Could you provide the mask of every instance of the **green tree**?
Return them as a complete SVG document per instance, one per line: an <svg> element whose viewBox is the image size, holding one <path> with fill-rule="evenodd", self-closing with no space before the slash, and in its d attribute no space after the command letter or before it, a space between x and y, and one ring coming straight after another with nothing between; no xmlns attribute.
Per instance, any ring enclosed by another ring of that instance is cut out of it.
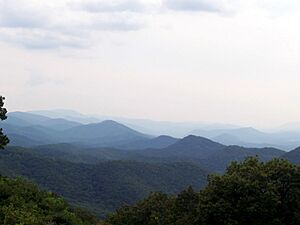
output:
<svg viewBox="0 0 300 225"><path fill-rule="evenodd" d="M277 225L286 224L293 225L300 224L300 207L299 178L300 172L298 167L282 159L275 159L265 163L260 162L257 158L247 158L244 162L240 163L235 162L230 165L224 175L220 176L211 176L207 187L201 192L198 210L198 224L211 225L211 224L226 225L237 225L241 224L254 225Z"/></svg>
<svg viewBox="0 0 300 225"><path fill-rule="evenodd" d="M73 209L64 201L64 199L50 192L42 191L34 184L20 178L14 179L3 177L0 176L0 224L7 225L80 225L93 225L97 224L96 218L83 210Z"/></svg>
<svg viewBox="0 0 300 225"><path fill-rule="evenodd" d="M2 107L4 106L4 102L5 98L1 96L0 97L0 120L5 120L7 118L6 115L7 111L6 108ZM0 149L4 149L4 148L9 142L9 140L6 135L3 134L2 128L0 128Z"/></svg>
<svg viewBox="0 0 300 225"><path fill-rule="evenodd" d="M107 225L164 225L173 224L172 212L171 210L174 203L172 198L168 197L166 194L160 193L152 193L144 200L140 202L133 206L125 206L119 209L116 213L109 216L104 224Z"/></svg>
<svg viewBox="0 0 300 225"><path fill-rule="evenodd" d="M266 163L260 162L256 157L251 157L240 163L234 162L228 167L225 175L213 175L209 177L207 187L198 193L194 192L191 187L175 196L169 196L158 193L153 193L149 197L133 206L127 206L120 209L114 214L110 215L104 224L109 225L199 225L285 225L296 225L300 224L300 168L282 159L274 159Z"/></svg>
<svg viewBox="0 0 300 225"><path fill-rule="evenodd" d="M199 203L199 194L194 191L192 187L188 187L188 188L180 193L176 196L175 203L173 209L173 213L175 220L174 225L179 225L194 224L197 217L197 207Z"/></svg>

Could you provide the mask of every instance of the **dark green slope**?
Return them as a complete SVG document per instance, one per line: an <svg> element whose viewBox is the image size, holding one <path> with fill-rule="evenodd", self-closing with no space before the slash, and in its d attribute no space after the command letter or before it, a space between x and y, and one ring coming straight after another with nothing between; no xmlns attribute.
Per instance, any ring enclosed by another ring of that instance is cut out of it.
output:
<svg viewBox="0 0 300 225"><path fill-rule="evenodd" d="M285 154L284 151L273 148L246 148L239 146L225 146L205 138L194 136L188 136L165 148L159 149L124 150L109 148L84 148L79 146L68 144L58 144L33 147L33 151L37 154L59 160L64 160L72 162L81 162L83 163L94 164L100 161L119 160L132 160L142 162L170 163L175 162L187 162L195 164L211 172L223 172L228 164L233 161L240 161L249 156L258 156L263 161L267 161L273 158L278 158Z"/></svg>
<svg viewBox="0 0 300 225"><path fill-rule="evenodd" d="M165 148L171 145L176 143L179 139L171 137L172 136L163 135L153 138L144 140L140 140L128 143L123 145L117 146L118 148L123 149L134 150L151 149L160 149Z"/></svg>
<svg viewBox="0 0 300 225"><path fill-rule="evenodd" d="M47 158L38 155L34 153L30 153L28 149L14 149L10 148L10 150L0 152L0 172L5 175L10 176L22 176L30 179L45 188L61 195L69 202L75 205L88 208L95 212L100 216L104 216L109 211L111 211L124 204L131 204L141 199L153 191L162 191L168 193L175 193L181 191L187 186L191 185L196 189L200 189L205 185L207 173L198 167L188 163L174 163L170 164L164 163L160 163L152 164L143 162L125 161L109 161L91 165L93 164L74 163Z"/></svg>
<svg viewBox="0 0 300 225"><path fill-rule="evenodd" d="M258 156L261 160L266 161L270 160L274 158L282 156L285 152L274 148L246 148L238 146L226 146L202 137L190 135L180 140L174 144L162 149L147 149L143 151L133 151L141 156L147 157L152 160L155 159L158 161L162 161L164 160L169 162L180 161L190 162L198 165L210 172L223 172L228 164L233 161L240 161L250 156Z"/></svg>
<svg viewBox="0 0 300 225"><path fill-rule="evenodd" d="M299 147L295 149L289 152L288 152L282 156L283 158L288 160L293 163L297 165L300 165L300 147Z"/></svg>
<svg viewBox="0 0 300 225"><path fill-rule="evenodd" d="M199 163L204 167L210 170L210 171L219 172L221 173L225 171L226 167L233 161L241 161L248 157L255 156L253 157L257 157L261 160L264 161L268 161L274 158L278 158L282 156L285 152L284 151L273 148L247 148L239 146L226 146L226 147L205 158L206 159L199 159Z"/></svg>
<svg viewBox="0 0 300 225"><path fill-rule="evenodd" d="M165 148L161 149L148 149L143 152L144 155L153 157L170 158L175 158L184 160L192 158L205 158L210 155L224 148L225 146L216 142L210 140L202 137L191 135L179 140L175 143Z"/></svg>
<svg viewBox="0 0 300 225"><path fill-rule="evenodd" d="M66 143L59 144L54 144L37 146L26 150L33 153L34 153L40 156L54 159L58 160L62 160L71 162L80 163L94 164L100 161L121 160L133 160L142 159L143 157L138 155L133 152L127 151L111 148L102 147L94 148L89 148ZM8 151L10 148L15 149L15 147L8 147Z"/></svg>
<svg viewBox="0 0 300 225"><path fill-rule="evenodd" d="M0 176L0 224L13 225L17 224L32 225L48 225L52 224L77 225L92 225L97 223L96 219L88 213L81 210L72 210L63 198L57 196L53 193L42 191L35 185L22 179L11 179Z"/></svg>
<svg viewBox="0 0 300 225"><path fill-rule="evenodd" d="M143 200L132 206L122 207L108 217L104 223L106 225L234 225L300 225L300 187L299 183L300 175L300 168L282 159L274 159L268 162L264 163L254 157L246 159L243 163L233 163L228 166L224 175L219 175L211 176L206 187L199 192L195 192L191 187L177 195L169 196L162 193L153 193Z"/></svg>

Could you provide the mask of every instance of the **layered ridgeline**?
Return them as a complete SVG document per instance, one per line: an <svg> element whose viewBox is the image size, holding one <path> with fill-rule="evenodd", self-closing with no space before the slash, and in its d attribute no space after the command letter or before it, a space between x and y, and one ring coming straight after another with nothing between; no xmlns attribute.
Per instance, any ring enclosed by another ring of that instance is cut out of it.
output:
<svg viewBox="0 0 300 225"><path fill-rule="evenodd" d="M162 149L148 149L143 152L143 155L148 157L155 158L159 160L163 159L169 161L182 161L194 163L211 172L223 172L228 164L232 161L240 161L244 159L249 156L255 156L259 157L262 161L267 161L275 157L279 157L285 154L285 152L281 150L274 148L246 148L238 146L226 146L216 142L210 140L206 138L190 135L180 140L174 144Z"/></svg>
<svg viewBox="0 0 300 225"><path fill-rule="evenodd" d="M61 140L69 142L77 141L77 143L83 141L86 145L101 146L114 145L114 147L125 147L127 141L123 142L125 136L120 135L119 143L109 141L103 142L105 139L97 136L98 141L88 140L93 138L85 135L85 132L72 135L67 134L66 130L70 129L70 134L73 128L85 125L93 124L93 126L82 128L90 131L94 128L96 131L100 131L102 126L98 124L104 121L117 121L118 124L107 122L108 127L124 124L127 128L131 128L131 132L126 129L122 131L130 133L132 138L139 142L140 138L143 139L147 133L154 137L164 134L179 137L183 137L190 134L205 137L225 145L236 145L248 147L264 147L268 146L286 150L288 151L300 146L300 127L288 125L279 127L271 132L265 132L249 127L241 127L223 124L184 123L161 122L157 121L107 117L87 116L74 111L66 110L53 110L51 111L34 111L30 113L20 112L13 112L8 114L8 120L5 121L7 128L13 134L18 136L13 139L14 144L19 143L27 144L27 146L61 142ZM48 134L48 138L43 137L39 132ZM110 140L110 134L106 133L106 140ZM129 145L128 148L142 147L140 145L134 146ZM139 134L132 132L133 130L138 132ZM15 132L17 127L20 131ZM145 137L149 138L149 135Z"/></svg>
<svg viewBox="0 0 300 225"><path fill-rule="evenodd" d="M151 137L142 133L141 133L114 121L108 120L97 123L87 124L83 124L63 119L53 119L46 117L28 113L20 112L14 112L8 114L8 119L1 125L11 140L11 145L26 146L33 146L42 144L61 143L59 142L75 143L84 146L118 146L141 140L145 140Z"/></svg>
<svg viewBox="0 0 300 225"><path fill-rule="evenodd" d="M35 182L45 189L50 190L66 198L68 202L74 206L80 206L91 210L101 217L125 204L132 204L142 199L151 192L158 191L169 194L178 193L188 186L192 186L195 190L199 190L205 186L208 173L223 173L227 165L232 161L240 161L249 156L258 156L263 162L280 157L288 157L285 152L275 148L248 148L237 146L229 146L201 137L192 135L179 139L164 135L155 137L139 132L122 124L110 120L102 121L95 121L91 124L84 124L68 120L18 112L9 114L9 119L1 125L12 141L10 145L5 151L0 152L0 173L11 177L20 176L25 177Z"/></svg>

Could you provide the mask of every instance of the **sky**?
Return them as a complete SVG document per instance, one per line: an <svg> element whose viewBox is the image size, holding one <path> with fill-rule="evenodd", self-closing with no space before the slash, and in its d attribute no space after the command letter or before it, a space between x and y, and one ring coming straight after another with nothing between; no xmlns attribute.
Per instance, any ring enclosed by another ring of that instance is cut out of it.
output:
<svg viewBox="0 0 300 225"><path fill-rule="evenodd" d="M6 96L6 106L9 111L51 109L74 109L82 113L170 121L194 121L235 124L263 128L273 127L289 122L300 121L300 0L294 0L109 0L0 0L0 95Z"/></svg>

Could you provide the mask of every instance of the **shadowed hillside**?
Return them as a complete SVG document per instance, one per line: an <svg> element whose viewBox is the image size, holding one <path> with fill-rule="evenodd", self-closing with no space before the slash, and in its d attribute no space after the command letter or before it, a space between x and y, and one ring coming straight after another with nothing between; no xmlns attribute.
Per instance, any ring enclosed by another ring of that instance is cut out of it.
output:
<svg viewBox="0 0 300 225"><path fill-rule="evenodd" d="M69 202L76 206L77 205L87 208L97 213L98 216L104 216L107 212L115 209L124 204L131 204L144 197L152 191L162 191L166 193L175 193L183 190L186 186L191 185L196 189L199 189L205 185L207 173L197 166L187 163L151 163L128 161L108 161L91 165L93 164L74 163L42 157L33 153L28 150L18 148L14 149L10 148L9 151L4 151L0 152L0 170L2 174L9 176L23 176L35 182L45 188L61 195Z"/></svg>

